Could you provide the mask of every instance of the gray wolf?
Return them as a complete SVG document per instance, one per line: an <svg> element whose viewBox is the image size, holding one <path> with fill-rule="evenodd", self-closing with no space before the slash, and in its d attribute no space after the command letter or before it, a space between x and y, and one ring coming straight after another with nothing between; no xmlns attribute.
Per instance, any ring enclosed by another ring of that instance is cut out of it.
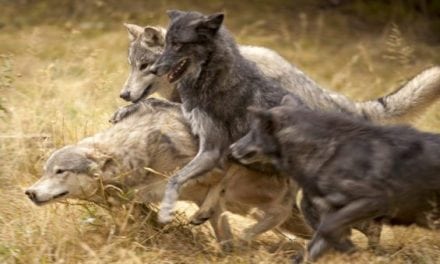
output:
<svg viewBox="0 0 440 264"><path fill-rule="evenodd" d="M43 176L26 191L26 195L37 205L42 205L68 198L82 199L109 206L114 207L131 200L140 203L159 202L163 195L168 180L167 176L186 164L197 154L197 140L191 135L189 126L182 114L179 104L151 98L138 105L139 109L122 119L115 125L101 132L80 141L76 144L67 146L53 152L45 164ZM278 226L283 230L305 238L311 238L311 230L304 222L297 209L292 205L297 188L296 184L279 175L265 175L236 164L226 164L225 178L215 171L205 176L204 181L190 181L182 187L180 199L190 201L200 206L205 202L209 202L210 193L219 188L228 187L224 193L225 204L210 210L210 222L219 241L225 250L230 250L232 236L226 216L222 216L223 209L246 216L254 208L259 208L263 215L256 224L245 231L244 237L250 240L259 234ZM198 218L191 220L197 223ZM272 192L275 188L279 192Z"/></svg>
<svg viewBox="0 0 440 264"><path fill-rule="evenodd" d="M171 220L172 211L178 198L181 186L190 179L197 178L207 172L223 164L227 158L229 145L243 136L248 132L251 117L246 110L248 106L257 106L263 108L270 108L279 104L283 96L289 94L279 84L265 77L254 63L243 57L231 35L222 24L224 18L223 14L215 14L207 16L197 12L174 11L167 12L172 20L165 38L165 48L162 54L150 68L150 72L159 76L166 75L169 83L175 83L182 101L182 110L184 115L190 123L193 134L199 136L199 150L196 157L175 174L169 181L161 206L159 214L159 221L166 222Z"/></svg>
<svg viewBox="0 0 440 264"><path fill-rule="evenodd" d="M315 82L272 50L260 47L246 46L239 46L239 52L246 58L254 62L261 72L268 78L278 83L284 88L295 92L308 105L317 110L326 110L350 112L368 119L381 122L406 121L411 117L418 115L438 97L440 86L440 67L433 67L424 71L413 78L399 89L390 94L378 99L364 102L354 102L341 94L320 88ZM121 92L121 98L135 103L156 92L162 97L175 102L181 102L179 94L174 84L169 83L164 77L159 77L151 73L149 69L163 52L166 32L165 28L149 26L145 27L130 24L126 24L130 41L128 56L131 72ZM380 228L361 225L360 230L369 236L369 244L374 247L378 242L380 235ZM111 120L115 122L134 111L137 111L137 105L132 105L121 108ZM205 218L209 216L210 206L215 206L215 199L211 199L204 208L208 208L204 213L201 209L200 217ZM304 204L308 200L303 200Z"/></svg>
<svg viewBox="0 0 440 264"><path fill-rule="evenodd" d="M250 109L256 114L250 133L232 146L233 155L245 163L259 161L270 162L286 174L292 177L300 186L309 204L304 207L304 214L308 214L307 208L315 208L317 215L316 223L312 224L317 231L308 246L308 253L311 260L315 260L330 249L346 252L350 252L355 248L349 237L351 227L357 223L374 220L394 225L406 225L415 224L424 228L438 229L440 217L438 199L440 195L440 135L421 132L406 126L379 126L366 121L341 114L311 111L298 104L295 98L287 96L282 105L268 110Z"/></svg>
<svg viewBox="0 0 440 264"><path fill-rule="evenodd" d="M263 75L279 84L285 89L293 92L305 102L310 108L320 110L327 110L352 113L373 121L386 122L407 121L419 115L440 96L440 66L432 67L422 72L398 89L383 97L363 102L355 102L341 94L322 88L305 74L274 51L263 47L247 46L239 45L239 51L243 57L255 63ZM176 102L181 102L180 97L175 85L171 84L163 77L159 77L151 73L149 69L161 55L164 49L166 29L156 26L149 26L143 27L131 24L125 24L127 29L130 42L128 52L128 59L130 66L130 73L120 94L121 98L135 103L156 92L163 98Z"/></svg>

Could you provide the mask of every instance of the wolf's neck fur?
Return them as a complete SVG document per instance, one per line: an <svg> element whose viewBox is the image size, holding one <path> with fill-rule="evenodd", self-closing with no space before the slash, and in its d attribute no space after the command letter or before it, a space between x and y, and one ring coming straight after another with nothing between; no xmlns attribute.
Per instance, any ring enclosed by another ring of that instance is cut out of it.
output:
<svg viewBox="0 0 440 264"><path fill-rule="evenodd" d="M191 73L183 78L181 82L178 83L177 87L184 102L187 101L195 96L206 97L214 96L218 89L227 88L220 83L227 83L236 78L233 76L235 75L237 66L236 64L237 60L243 59L233 38L222 28L218 33L220 36L215 39L215 44L208 53L207 57L200 66L200 72L194 73L196 74ZM192 89L187 89L189 85ZM211 89L214 85L216 89ZM197 91L195 93L191 91Z"/></svg>
<svg viewBox="0 0 440 264"><path fill-rule="evenodd" d="M269 108L279 104L283 96L289 93L277 83L266 78L264 74L256 67L256 64L243 57L240 53L238 47L232 37L226 29L222 27L218 32L209 51L207 59L203 61L199 73L189 73L178 83L178 87L182 100L185 111L191 112L195 107L204 112L227 130L231 140L236 141L245 134L249 129L249 120L247 111L247 107L253 105L264 108Z"/></svg>

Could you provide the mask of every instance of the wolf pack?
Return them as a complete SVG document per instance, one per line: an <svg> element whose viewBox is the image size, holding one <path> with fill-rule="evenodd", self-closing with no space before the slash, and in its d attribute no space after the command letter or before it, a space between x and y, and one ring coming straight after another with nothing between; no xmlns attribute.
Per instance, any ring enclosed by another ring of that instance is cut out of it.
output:
<svg viewBox="0 0 440 264"><path fill-rule="evenodd" d="M54 151L47 160L41 178L24 192L38 206L68 198L85 200L113 207L132 201L139 203L161 203L157 219L165 224L172 220L177 201L191 201L200 208L188 221L196 226L209 220L221 249L226 252L233 250L234 240L226 211L254 218L257 222L243 231L241 238L248 243L264 232L275 229L309 241L304 253L294 256L295 262L314 261L331 251L349 254L356 248L350 237L353 228L366 235L369 248L379 248L382 225L413 225L434 230L440 229L440 134L423 132L406 125L397 125L420 115L440 97L440 66L434 66L423 71L390 94L373 100L356 102L339 93L322 88L305 74L274 51L262 47L238 45L223 23L223 13L207 15L197 12L169 10L169 28L125 24L129 38L128 60L130 73L120 93L121 98L132 103L117 110L110 119L112 125L99 133ZM150 97L155 92L161 99Z"/></svg>

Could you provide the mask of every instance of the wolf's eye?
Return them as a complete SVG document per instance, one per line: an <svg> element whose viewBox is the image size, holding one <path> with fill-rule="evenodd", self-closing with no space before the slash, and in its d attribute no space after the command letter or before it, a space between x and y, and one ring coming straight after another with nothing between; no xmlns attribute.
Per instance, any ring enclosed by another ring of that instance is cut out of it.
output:
<svg viewBox="0 0 440 264"><path fill-rule="evenodd" d="M55 174L62 174L68 170L58 169L56 169L55 172Z"/></svg>
<svg viewBox="0 0 440 264"><path fill-rule="evenodd" d="M147 68L148 67L148 63L142 63L139 68L140 71L141 69L141 71Z"/></svg>

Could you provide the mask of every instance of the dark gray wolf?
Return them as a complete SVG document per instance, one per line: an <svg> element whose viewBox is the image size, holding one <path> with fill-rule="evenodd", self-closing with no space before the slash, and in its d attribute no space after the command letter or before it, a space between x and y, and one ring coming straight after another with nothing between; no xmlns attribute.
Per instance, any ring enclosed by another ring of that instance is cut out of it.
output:
<svg viewBox="0 0 440 264"><path fill-rule="evenodd" d="M186 164L197 154L197 140L190 134L190 129L180 110L180 105L161 100L151 98L138 105L139 109L110 128L80 141L76 144L64 147L52 153L44 167L44 175L25 192L34 203L41 205L68 198L82 199L113 207L132 200L140 203L159 202L165 191L167 176ZM215 194L220 187L224 190L225 204L210 209L211 223L217 238L225 250L230 250L232 236L226 216L222 216L223 209L246 216L253 208L257 208L265 214L259 218L257 223L244 231L244 237L250 240L259 234L278 226L282 230L307 238L311 238L311 230L304 222L297 208L293 206L297 185L280 175L265 175L236 164L225 164L226 170L225 175L214 172L207 174L203 181L189 181L182 189L180 199L193 202L200 206L206 202L210 203L211 191Z"/></svg>
<svg viewBox="0 0 440 264"><path fill-rule="evenodd" d="M165 40L165 50L149 70L159 76L167 74L167 78L170 83L175 83L182 100L182 109L185 117L189 120L193 133L199 137L199 151L195 158L179 171L171 178L164 196L159 214L159 221L166 222L171 220L171 214L178 197L180 186L190 179L196 178L224 163L227 157L229 145L243 136L248 132L251 117L246 110L248 106L256 106L267 109L279 104L284 95L289 94L278 83L265 77L254 63L243 57L229 32L222 25L224 14L216 14L208 16L195 12L169 11L171 22Z"/></svg>
<svg viewBox="0 0 440 264"><path fill-rule="evenodd" d="M315 215L307 218L317 220L312 224L316 232L308 247L308 253L311 260L315 260L328 250L333 249L344 252L351 252L355 248L349 237L351 227L358 223L373 220L395 225L404 225L415 224L425 228L438 229L440 217L438 200L440 192L440 135L421 132L407 126L378 126L366 121L340 114L309 111L288 96L282 106L275 107L269 110L253 110L256 117L248 134L232 146L232 154L244 163L259 161L272 162L282 171L293 178L302 188L307 205L303 207L305 215L309 214L307 208L315 208Z"/></svg>
<svg viewBox="0 0 440 264"><path fill-rule="evenodd" d="M422 72L413 78L399 89L388 95L374 100L362 102L354 102L341 94L322 88L296 67L288 62L275 52L267 48L251 46L240 46L239 51L242 56L253 62L266 77L278 83L284 88L295 93L311 108L321 110L327 110L352 113L368 119L382 122L399 121L405 121L419 114L440 97L440 67L433 67ZM161 55L164 49L166 29L156 26L149 26L143 27L131 24L125 24L127 29L130 42L128 52L128 59L130 66L130 73L120 94L121 98L128 101L137 102L156 92L163 98L177 102L181 101L174 84L169 83L164 77L159 77L151 73L149 69Z"/></svg>

